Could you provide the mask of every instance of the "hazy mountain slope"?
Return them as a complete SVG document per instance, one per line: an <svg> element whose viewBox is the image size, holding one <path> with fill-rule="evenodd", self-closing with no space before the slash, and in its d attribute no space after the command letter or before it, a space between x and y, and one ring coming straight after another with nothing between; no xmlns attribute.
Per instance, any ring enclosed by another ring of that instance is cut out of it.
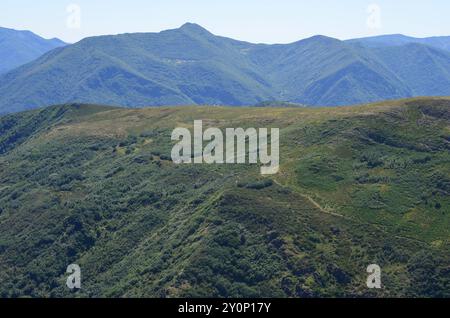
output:
<svg viewBox="0 0 450 318"><path fill-rule="evenodd" d="M317 36L290 44L280 45L254 44L216 36L197 25L188 23L177 29L154 33L140 33L88 38L67 47L55 49L33 62L18 68L0 77L0 113L6 113L63 103L75 102L109 104L126 107L197 104L252 105L274 100L298 103L313 106L327 106L352 104L414 96L450 95L450 79L449 75L450 53L420 44L396 47L366 47L322 36Z"/></svg>
<svg viewBox="0 0 450 318"><path fill-rule="evenodd" d="M52 49L66 45L66 44L58 39L44 39L29 31L19 31L0 27L0 74L11 70L19 66L32 61Z"/></svg>
<svg viewBox="0 0 450 318"><path fill-rule="evenodd" d="M420 39L415 38L407 36L400 34L394 34L390 35L384 35L369 37L361 38L346 40L347 43L357 44L369 47L378 47L395 46L399 46L411 43Z"/></svg>
<svg viewBox="0 0 450 318"><path fill-rule="evenodd" d="M358 103L362 101L401 97L410 95L409 91L403 88L401 82L394 74L372 55L371 51L359 48L354 48L338 40L322 36L316 36L290 45L269 47L264 47L255 52L256 60L272 61L266 71L274 82L277 83L281 100L288 100L309 105L341 105ZM270 51L279 51L274 54ZM276 58L270 57L276 54Z"/></svg>
<svg viewBox="0 0 450 318"><path fill-rule="evenodd" d="M449 296L448 283L450 207L449 150L450 101L446 99L414 99L338 109L262 108L194 107L127 110L83 105L65 105L0 117L0 130L24 137L11 141L11 134L0 134L3 151L0 158L0 296L88 296L92 297L147 296L161 297L196 296L248 297L275 296L301 297L324 296ZM181 125L191 128L193 120L199 118L217 127L279 127L281 131L281 169L279 174L269 178L261 178L258 165L174 165L169 158L171 147L170 135L173 128ZM82 271L82 290L74 294L65 288L66 266L72 263L80 264ZM366 267L374 262L383 269L383 289L376 291L366 289ZM34 122L36 128L31 132L26 128Z"/></svg>
<svg viewBox="0 0 450 318"><path fill-rule="evenodd" d="M355 39L348 40L345 42L350 43L357 44L369 47L382 47L399 46L413 43L427 45L439 49L450 51L450 37L448 36L420 38L411 37L399 34L395 34L393 35L385 35Z"/></svg>
<svg viewBox="0 0 450 318"><path fill-rule="evenodd" d="M427 95L438 96L443 96L448 94L450 78L450 53L441 50L418 44L406 44L408 45L383 48L377 48L373 50L374 54L378 56L389 69L399 77L410 91L412 96L423 96Z"/></svg>
<svg viewBox="0 0 450 318"><path fill-rule="evenodd" d="M252 104L271 98L269 84L253 70L236 50L225 41L222 41L198 26L188 24L179 29L166 31L158 34L130 34L89 38L65 48L53 51L32 63L3 76L0 80L0 91L2 95L0 108L7 107L14 110L20 110L53 104L74 101L112 104L126 106L138 106L218 103L231 105ZM21 88L24 84L27 88L25 92Z"/></svg>
<svg viewBox="0 0 450 318"><path fill-rule="evenodd" d="M443 36L441 37L432 37L423 39L420 43L431 46L436 48L441 49L448 51L450 51L450 37L448 36Z"/></svg>

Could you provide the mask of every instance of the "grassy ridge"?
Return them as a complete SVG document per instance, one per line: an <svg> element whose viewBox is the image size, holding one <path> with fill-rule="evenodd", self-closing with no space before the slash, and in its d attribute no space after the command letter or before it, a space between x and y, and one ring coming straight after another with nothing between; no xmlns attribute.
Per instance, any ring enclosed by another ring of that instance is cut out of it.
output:
<svg viewBox="0 0 450 318"><path fill-rule="evenodd" d="M358 296L448 296L449 230L449 179L450 99L412 99L338 109L191 107L150 109L119 109L89 105L67 105L0 117L0 282L1 296L141 296L164 297L195 296L275 296L279 297ZM269 178L262 178L256 165L174 165L170 159L172 129L180 126L191 127L195 119L203 119L205 127L279 127L281 131L281 172ZM82 290L72 294L65 286L65 268L72 263L80 264L82 271ZM378 263L383 269L383 289L374 292L365 288L366 266Z"/></svg>

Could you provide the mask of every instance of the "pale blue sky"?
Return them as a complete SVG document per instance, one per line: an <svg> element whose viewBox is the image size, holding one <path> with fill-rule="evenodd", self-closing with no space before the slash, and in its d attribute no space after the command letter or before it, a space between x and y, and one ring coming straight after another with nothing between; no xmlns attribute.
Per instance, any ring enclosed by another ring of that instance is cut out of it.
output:
<svg viewBox="0 0 450 318"><path fill-rule="evenodd" d="M383 34L400 33L413 36L422 37L437 35L450 35L450 0L320 0L316 1L308 0L71 0L0 0L0 26L18 29L27 29L47 38L57 37L69 42L75 42L87 36L131 32L154 32L177 27L186 22L196 22L216 34L252 42L275 43L287 43L318 34L326 35L342 39ZM68 5L73 3L78 4L81 9L81 27L77 29L67 27L67 20L69 15L66 11ZM372 19L369 19L368 7L375 3L380 9L380 20L376 18L376 9L372 13ZM374 18L381 23L374 23Z"/></svg>

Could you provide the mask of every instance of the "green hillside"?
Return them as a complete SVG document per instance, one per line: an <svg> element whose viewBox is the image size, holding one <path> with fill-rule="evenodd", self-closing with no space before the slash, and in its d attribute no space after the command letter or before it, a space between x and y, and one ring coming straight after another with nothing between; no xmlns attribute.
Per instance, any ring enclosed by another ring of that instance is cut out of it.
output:
<svg viewBox="0 0 450 318"><path fill-rule="evenodd" d="M161 105L188 105L199 104L252 105L265 100L273 100L270 87L260 72L252 66L234 45L239 42L217 37L197 25L186 24L182 28L155 33L138 33L86 38L77 43L62 49L53 50L32 63L0 77L0 113L12 112L68 102L98 103L131 107ZM24 85L28 87L26 92L22 91Z"/></svg>
<svg viewBox="0 0 450 318"><path fill-rule="evenodd" d="M105 104L128 107L165 106L170 105L225 105L234 106L253 105L273 101L280 101L311 106L343 106L385 100L421 96L450 96L450 52L418 43L408 43L398 46L373 47L323 36L316 36L289 44L276 45L254 44L214 35L198 25L188 23L179 28L156 33L134 33L86 38L72 45L55 49L32 62L0 76L0 114L10 113L58 104L73 103Z"/></svg>
<svg viewBox="0 0 450 318"><path fill-rule="evenodd" d="M183 296L246 297L403 297L450 297L450 194L450 98L420 98L351 107L325 109L277 108L187 107L128 109L76 104L57 106L0 117L0 296L5 297L29 296L54 297L179 297ZM175 127L191 127L196 119L203 119L204 125L218 127L280 127L280 174L262 178L256 165L174 165L170 159L170 134ZM71 293L65 285L67 264L78 263L82 270L82 290ZM380 291L366 288L367 266L373 263L381 265L383 287Z"/></svg>

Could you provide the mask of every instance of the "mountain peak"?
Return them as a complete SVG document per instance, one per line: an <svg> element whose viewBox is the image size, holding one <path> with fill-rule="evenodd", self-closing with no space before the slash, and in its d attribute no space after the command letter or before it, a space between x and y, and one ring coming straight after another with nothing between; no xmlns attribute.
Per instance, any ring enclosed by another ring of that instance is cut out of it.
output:
<svg viewBox="0 0 450 318"><path fill-rule="evenodd" d="M316 35L311 37L295 42L296 43L312 43L316 44L320 43L325 45L330 44L340 43L341 41L335 38L330 37L322 35Z"/></svg>
<svg viewBox="0 0 450 318"><path fill-rule="evenodd" d="M195 23L193 23L187 22L180 27L179 30L190 32L201 33L206 34L204 33L210 34L210 32L201 26Z"/></svg>
<svg viewBox="0 0 450 318"><path fill-rule="evenodd" d="M56 39L45 39L30 31L26 30L17 30L9 28L0 27L0 75L27 63L32 61L52 49L66 45L64 42Z"/></svg>
<svg viewBox="0 0 450 318"><path fill-rule="evenodd" d="M339 41L338 39L323 35L317 35L313 36L309 38L310 40L321 41Z"/></svg>

